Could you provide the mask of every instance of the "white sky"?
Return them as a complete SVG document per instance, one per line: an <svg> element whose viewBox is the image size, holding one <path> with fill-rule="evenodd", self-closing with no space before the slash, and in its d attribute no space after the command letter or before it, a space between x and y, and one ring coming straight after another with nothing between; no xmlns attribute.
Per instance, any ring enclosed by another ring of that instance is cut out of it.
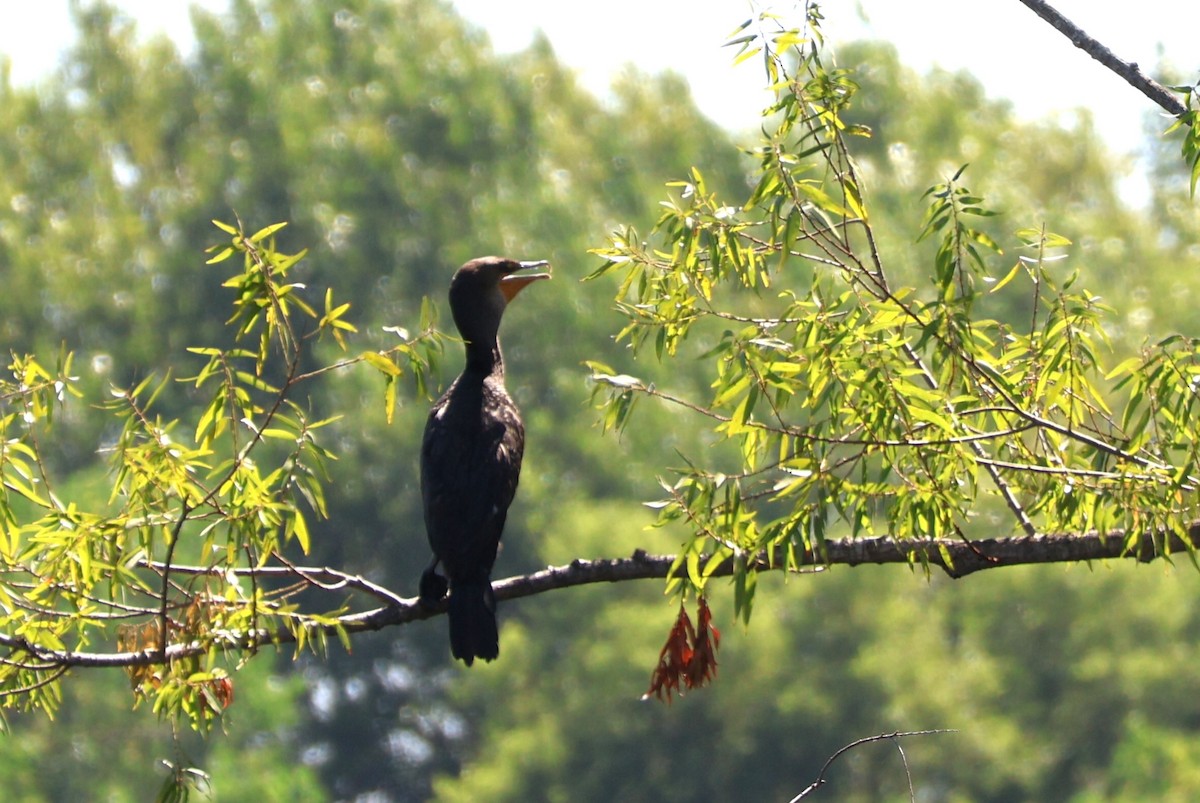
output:
<svg viewBox="0 0 1200 803"><path fill-rule="evenodd" d="M1069 113L1078 106L1090 110L1114 151L1132 154L1141 140L1144 114L1156 111L1148 100L1095 62L1016 0L825 0L826 33L834 41L864 37L895 41L903 62L921 71L935 64L952 70L967 69L980 79L991 96L1010 98L1023 118ZM503 53L526 47L537 28L545 31L560 58L577 70L585 85L602 95L612 74L629 62L647 71L673 69L689 78L698 104L709 116L734 129L752 128L763 101L761 65L754 59L732 68L732 51L719 47L729 32L752 14L748 0L605 0L599 4L548 0L452 0L465 17L490 32L495 49ZM1200 2L1190 0L1053 0L1053 5L1124 59L1138 62L1148 72L1165 59L1193 80L1200 65ZM13 82L27 85L50 73L73 37L66 0L0 0L0 52L10 59ZM187 47L190 28L186 0L117 0L145 32L165 32ZM226 8L228 0L200 0L195 4L214 9ZM785 12L792 4L776 1L774 8Z"/></svg>

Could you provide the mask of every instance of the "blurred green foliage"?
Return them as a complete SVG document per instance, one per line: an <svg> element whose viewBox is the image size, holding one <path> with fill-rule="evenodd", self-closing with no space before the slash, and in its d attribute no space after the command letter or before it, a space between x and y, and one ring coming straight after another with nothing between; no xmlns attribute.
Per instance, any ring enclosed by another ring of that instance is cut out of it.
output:
<svg viewBox="0 0 1200 803"><path fill-rule="evenodd" d="M80 41L56 77L34 91L0 84L0 343L16 354L73 351L83 402L62 408L44 453L68 477L60 491L84 500L118 431L88 406L154 372L189 375L205 362L186 347L222 343L231 295L202 250L216 240L209 221L238 215L251 229L287 219L280 250L310 249L297 277L318 311L328 288L351 305L352 352L396 346L388 325L417 330L424 296L440 305L452 268L483 252L552 260L557 280L521 297L505 319L510 388L524 409L530 449L497 571L510 574L575 558L678 550L685 530L644 530L654 517L641 507L680 452L723 451L711 434L667 407L644 401L620 438L602 436L588 402L586 359L642 375L658 369L611 339L624 320L609 308L615 284L574 282L597 267L586 251L629 223L647 231L660 214L665 184L699 168L712 193L741 198L753 162L695 110L679 77L629 74L605 104L583 92L543 39L517 55L499 56L442 1L238 0L227 17L195 12L196 53L182 56L166 40L139 43L130 24L101 2L77 10ZM325 659L259 656L234 676L237 693L217 732L200 742L136 710L124 675L94 670L69 678L58 720L11 716L0 771L7 800L145 799L167 773L158 759L207 771L214 800L614 800L788 799L811 781L829 753L858 737L895 730L958 728L903 744L922 801L1194 799L1200 788L1192 759L1199 726L1194 570L1125 565L993 571L960 583L885 568L761 578L753 628L744 631L721 593L713 596L724 638L717 683L666 706L639 700L675 608L654 582L556 592L503 607L501 660L468 672L450 664L440 620L361 637ZM1004 213L979 224L997 242L1036 220L1073 241L1072 260L1091 288L1119 311L1108 333L1123 354L1168 331L1196 332L1200 228L1176 145L1162 152L1151 207L1135 211L1121 201L1120 167L1105 151L1085 114L1072 126L1021 123L966 75L910 73L886 46L849 45L837 54L862 85L845 119L875 132L855 147L885 258L909 284L934 273L936 242L914 243L922 221L921 191L970 162L969 181ZM427 555L414 473L424 399L402 389L391 425L383 415L384 385L377 371L362 368L331 375L306 398L315 418L344 413L326 437L337 456L325 523L311 522L312 562L337 566L411 595ZM830 773L837 800L907 800L907 783L895 748L879 743L846 755ZM655 382L674 393L707 392L702 355L716 340L698 336ZM178 382L159 401L165 413L198 419L210 399ZM431 367L445 382L458 370L452 343ZM1025 319L1030 309L1017 302L988 315Z"/></svg>

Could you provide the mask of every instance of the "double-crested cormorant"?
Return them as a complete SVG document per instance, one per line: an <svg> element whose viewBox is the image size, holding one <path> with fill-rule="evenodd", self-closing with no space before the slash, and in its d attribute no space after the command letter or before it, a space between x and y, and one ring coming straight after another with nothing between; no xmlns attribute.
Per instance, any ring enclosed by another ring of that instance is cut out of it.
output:
<svg viewBox="0 0 1200 803"><path fill-rule="evenodd" d="M507 304L525 286L550 274L518 272L547 265L545 261L521 262L495 257L483 257L466 263L453 275L448 298L454 322L466 345L466 367L429 412L421 452L421 486L427 535L435 557L421 577L420 596L427 602L443 598L449 585L449 625L452 655L470 666L476 657L489 661L498 656L498 635L490 577L509 506L517 488L524 447L524 428L518 409L506 390L497 329ZM444 567L446 578L436 572L438 562Z"/></svg>

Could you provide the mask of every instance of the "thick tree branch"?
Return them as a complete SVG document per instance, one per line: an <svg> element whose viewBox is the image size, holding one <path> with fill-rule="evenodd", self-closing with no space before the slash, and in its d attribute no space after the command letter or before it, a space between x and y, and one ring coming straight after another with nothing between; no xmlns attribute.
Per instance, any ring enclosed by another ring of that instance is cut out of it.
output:
<svg viewBox="0 0 1200 803"><path fill-rule="evenodd" d="M955 579L986 569L1052 563L1070 563L1126 558L1148 561L1165 555L1183 553L1200 543L1200 521L1183 533L1146 532L1128 543L1125 532L1025 536L969 541L959 539L903 540L882 537L827 542L818 554L808 550L794 559L800 567L855 566L867 564L922 564L941 569ZM446 612L446 600L427 606L415 598L404 598L366 579L323 567L268 567L236 570L239 575L294 577L324 588L354 588L388 602L384 606L337 617L336 624L306 621L300 626L332 635L340 628L348 633L375 631L435 617ZM650 555L640 550L627 558L582 560L493 583L498 600L512 600L581 585L667 578L677 558L673 555ZM39 647L21 636L0 633L0 645L11 651L5 660L19 664L38 664L41 668L110 667L148 666L163 663L164 653L157 648L128 652L79 652ZM296 642L296 634L283 627L276 631L229 633L215 644L196 642L171 644L165 651L166 662L202 654L213 648L244 649L253 644L287 644ZM781 554L772 559L765 555L756 559L756 568L761 571L781 569L788 563ZM226 574L225 568L173 566L171 572L178 574ZM714 569L712 577L731 576L735 564L731 558Z"/></svg>
<svg viewBox="0 0 1200 803"><path fill-rule="evenodd" d="M1186 113L1187 109L1166 87L1144 74L1135 63L1123 61L1108 48L1090 36L1043 0L1019 0L1069 39L1073 44L1107 67L1166 111L1177 117Z"/></svg>

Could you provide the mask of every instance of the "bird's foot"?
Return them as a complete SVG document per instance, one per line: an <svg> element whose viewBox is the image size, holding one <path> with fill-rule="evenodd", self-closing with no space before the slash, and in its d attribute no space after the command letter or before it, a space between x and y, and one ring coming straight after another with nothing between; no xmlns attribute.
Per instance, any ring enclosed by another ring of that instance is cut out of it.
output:
<svg viewBox="0 0 1200 803"><path fill-rule="evenodd" d="M445 577L437 573L431 566L422 573L419 586L419 597L421 602L427 604L436 603L445 597L448 591L448 582Z"/></svg>

